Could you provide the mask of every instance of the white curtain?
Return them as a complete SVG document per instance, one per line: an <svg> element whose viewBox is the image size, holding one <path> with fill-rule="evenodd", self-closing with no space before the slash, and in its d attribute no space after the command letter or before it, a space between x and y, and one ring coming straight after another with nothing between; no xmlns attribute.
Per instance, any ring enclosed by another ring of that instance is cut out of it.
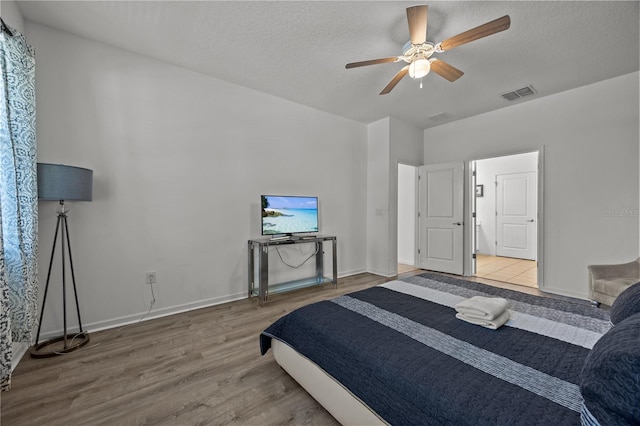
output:
<svg viewBox="0 0 640 426"><path fill-rule="evenodd" d="M37 183L35 109L35 62L33 49L28 45L24 36L3 22L0 32L0 235L0 358L2 368L0 385L3 391L10 388L13 342L22 342L30 345L33 339L33 332L38 323L37 264L38 251L37 240L38 219L37 210Z"/></svg>

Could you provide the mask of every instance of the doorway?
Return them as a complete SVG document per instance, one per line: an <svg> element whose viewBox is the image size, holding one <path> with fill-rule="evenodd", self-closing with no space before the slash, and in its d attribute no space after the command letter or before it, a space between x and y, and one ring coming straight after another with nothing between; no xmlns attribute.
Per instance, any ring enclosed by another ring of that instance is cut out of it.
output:
<svg viewBox="0 0 640 426"><path fill-rule="evenodd" d="M538 288L538 187L537 189L539 152L528 153L478 160L474 161L476 190L475 201L475 211L474 244L472 250L475 255L474 275L481 278Z"/></svg>
<svg viewBox="0 0 640 426"><path fill-rule="evenodd" d="M417 168L414 166L398 163L398 202L397 206L398 210L397 215L397 257L398 261L397 268L397 274L400 274L412 271L416 269L416 207L416 180Z"/></svg>

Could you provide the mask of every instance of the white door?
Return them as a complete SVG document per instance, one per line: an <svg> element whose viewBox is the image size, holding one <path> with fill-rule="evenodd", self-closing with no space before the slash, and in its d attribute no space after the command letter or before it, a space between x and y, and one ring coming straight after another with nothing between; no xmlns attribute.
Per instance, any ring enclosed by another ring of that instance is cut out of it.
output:
<svg viewBox="0 0 640 426"><path fill-rule="evenodd" d="M526 259L536 260L537 244L537 172L532 172L497 175L496 180L496 252L498 256L502 256Z"/></svg>
<svg viewBox="0 0 640 426"><path fill-rule="evenodd" d="M419 267L425 269L461 275L463 274L463 200L464 188L463 183L464 167L463 163L446 164L423 166L419 168Z"/></svg>

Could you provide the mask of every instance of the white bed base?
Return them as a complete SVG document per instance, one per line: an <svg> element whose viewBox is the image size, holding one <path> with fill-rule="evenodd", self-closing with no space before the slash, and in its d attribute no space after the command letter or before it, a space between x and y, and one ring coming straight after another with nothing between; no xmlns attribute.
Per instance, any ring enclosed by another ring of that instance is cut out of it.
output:
<svg viewBox="0 0 640 426"><path fill-rule="evenodd" d="M277 363L293 378L338 421L343 425L361 426L366 425L386 425L387 423L383 420L359 399L333 378L326 373L314 363L281 341L272 338L271 344L274 357Z"/></svg>

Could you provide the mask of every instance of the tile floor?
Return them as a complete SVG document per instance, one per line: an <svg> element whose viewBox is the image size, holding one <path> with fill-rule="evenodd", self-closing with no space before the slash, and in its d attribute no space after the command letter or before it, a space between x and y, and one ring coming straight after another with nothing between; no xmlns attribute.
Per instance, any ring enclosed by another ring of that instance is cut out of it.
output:
<svg viewBox="0 0 640 426"><path fill-rule="evenodd" d="M536 288L537 288L537 265L535 261L520 259L485 255L477 254L477 270L476 277L496 281L504 282ZM415 266L402 264L398 264L398 274L406 273L417 269Z"/></svg>
<svg viewBox="0 0 640 426"><path fill-rule="evenodd" d="M537 288L537 261L485 255L477 254L476 261L477 268L476 275L477 277Z"/></svg>

